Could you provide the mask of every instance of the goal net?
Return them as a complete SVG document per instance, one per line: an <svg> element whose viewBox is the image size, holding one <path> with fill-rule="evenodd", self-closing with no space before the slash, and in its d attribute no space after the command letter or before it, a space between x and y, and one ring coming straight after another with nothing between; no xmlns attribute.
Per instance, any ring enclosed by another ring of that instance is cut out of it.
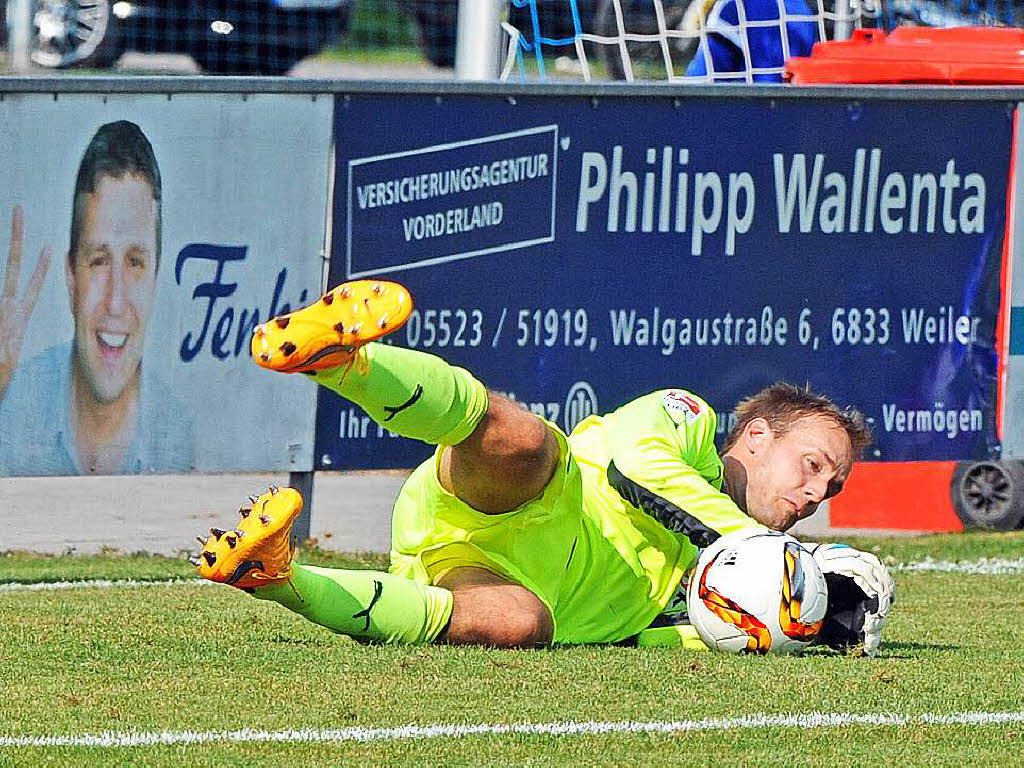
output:
<svg viewBox="0 0 1024 768"><path fill-rule="evenodd" d="M886 15L881 0L510 0L509 20L503 25L508 46L500 79L509 80L580 77L585 81L610 79L627 81L656 80L679 82L780 82L788 57L807 55L816 41L847 38L854 28L892 26L903 21ZM906 0L908 5L942 5L921 0Z"/></svg>

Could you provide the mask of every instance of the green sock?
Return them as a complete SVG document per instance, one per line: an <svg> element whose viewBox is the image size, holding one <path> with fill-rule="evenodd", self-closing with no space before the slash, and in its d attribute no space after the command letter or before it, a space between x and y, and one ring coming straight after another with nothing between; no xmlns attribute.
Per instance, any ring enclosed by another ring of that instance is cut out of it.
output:
<svg viewBox="0 0 1024 768"><path fill-rule="evenodd" d="M692 625L683 624L681 625L673 625L642 630L637 636L637 647L661 647L666 646L681 647L687 650L704 651L709 649L703 642Z"/></svg>
<svg viewBox="0 0 1024 768"><path fill-rule="evenodd" d="M470 435L487 411L488 397L486 388L466 370L452 365L437 356L415 350L378 343L370 343L359 352L366 355L368 365L357 360L355 364L318 372L312 377L315 381L357 404L379 425L402 436L421 440L434 445L456 445Z"/></svg>
<svg viewBox="0 0 1024 768"><path fill-rule="evenodd" d="M399 644L423 644L433 642L447 627L453 606L453 593L440 587L428 586L383 572L324 568L292 563L292 576L287 580L256 588L254 594L257 598L276 602L317 624L362 641Z"/></svg>

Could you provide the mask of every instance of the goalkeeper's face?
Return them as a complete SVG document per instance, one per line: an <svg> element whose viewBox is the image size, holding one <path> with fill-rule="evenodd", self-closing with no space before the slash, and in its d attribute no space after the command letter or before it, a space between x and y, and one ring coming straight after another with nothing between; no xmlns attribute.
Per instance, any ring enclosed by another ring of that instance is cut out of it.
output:
<svg viewBox="0 0 1024 768"><path fill-rule="evenodd" d="M815 415L797 419L783 435L776 434L763 419L754 419L744 436L748 452L746 457L747 483L746 493L747 511L754 519L775 530L785 531L799 520L812 515L821 501L838 493L849 474L852 461L852 448L848 434L840 425L827 417Z"/></svg>

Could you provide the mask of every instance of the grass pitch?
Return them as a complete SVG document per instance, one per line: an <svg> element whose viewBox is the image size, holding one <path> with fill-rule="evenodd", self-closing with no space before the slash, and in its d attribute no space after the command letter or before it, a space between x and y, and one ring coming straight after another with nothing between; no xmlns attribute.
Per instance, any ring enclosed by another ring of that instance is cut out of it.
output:
<svg viewBox="0 0 1024 768"><path fill-rule="evenodd" d="M43 557L19 553L0 555L0 765L299 765L608 765L753 765L760 766L1017 764L1024 749L1024 681L1020 648L1024 618L1024 533L860 540L853 544L881 553L890 563L997 558L1018 562L1009 574L901 570L896 574L899 592L879 658L864 660L817 649L799 657L738 657L664 649L581 647L536 651L497 651L471 648L362 646L226 587L180 583L32 591L3 585L88 579L143 580L191 579L191 568L177 560L146 556ZM119 746L25 745L24 737L78 737L107 733ZM307 550L299 559L329 565L383 567L382 556L343 557ZM563 733L495 732L494 725L551 724ZM991 713L1016 713L999 722ZM811 713L835 716L827 722Z"/></svg>

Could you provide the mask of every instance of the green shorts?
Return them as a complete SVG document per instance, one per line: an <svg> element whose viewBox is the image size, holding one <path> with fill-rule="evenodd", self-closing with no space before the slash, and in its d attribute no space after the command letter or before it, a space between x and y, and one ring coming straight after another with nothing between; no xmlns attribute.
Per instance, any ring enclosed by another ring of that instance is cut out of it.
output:
<svg viewBox="0 0 1024 768"><path fill-rule="evenodd" d="M569 451L566 435L554 424L545 422L558 442L560 458L557 470L541 494L514 510L501 514L484 514L472 508L442 487L438 478L442 448L414 471L404 485L395 503L392 527L391 573L427 584L434 584L453 568L463 566L482 567L523 586L537 596L554 614L560 587L580 529L583 502L580 472Z"/></svg>

